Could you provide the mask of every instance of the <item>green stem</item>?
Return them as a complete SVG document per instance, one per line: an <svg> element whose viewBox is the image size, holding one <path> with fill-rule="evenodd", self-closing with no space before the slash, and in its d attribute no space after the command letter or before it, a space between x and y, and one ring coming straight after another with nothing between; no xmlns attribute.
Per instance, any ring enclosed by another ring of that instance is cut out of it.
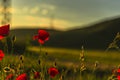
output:
<svg viewBox="0 0 120 80"><path fill-rule="evenodd" d="M13 54L14 50L14 42L12 40L12 45L11 54Z"/></svg>
<svg viewBox="0 0 120 80"><path fill-rule="evenodd" d="M5 42L4 51L7 55L8 53L8 47L7 42L7 38L5 38Z"/></svg>
<svg viewBox="0 0 120 80"><path fill-rule="evenodd" d="M41 75L42 79L43 80L45 80L44 76L45 74L44 67L43 62L44 64L43 60L42 47L41 43L40 46L40 50L39 59L41 60L41 64L40 64L42 76Z"/></svg>

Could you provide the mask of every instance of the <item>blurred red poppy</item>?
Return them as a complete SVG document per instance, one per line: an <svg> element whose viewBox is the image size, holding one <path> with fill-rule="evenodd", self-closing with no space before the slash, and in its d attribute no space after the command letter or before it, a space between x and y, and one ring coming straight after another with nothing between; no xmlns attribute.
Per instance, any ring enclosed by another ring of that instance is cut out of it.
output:
<svg viewBox="0 0 120 80"><path fill-rule="evenodd" d="M57 68L52 67L48 69L48 73L52 79L53 78L59 73L59 72Z"/></svg>
<svg viewBox="0 0 120 80"><path fill-rule="evenodd" d="M13 80L14 75L13 74L9 74L6 78L6 80Z"/></svg>
<svg viewBox="0 0 120 80"><path fill-rule="evenodd" d="M120 69L117 70L117 75L119 75L120 77Z"/></svg>
<svg viewBox="0 0 120 80"><path fill-rule="evenodd" d="M34 72L34 79L39 79L40 77L40 72Z"/></svg>
<svg viewBox="0 0 120 80"><path fill-rule="evenodd" d="M3 51L1 49L0 51L0 61L3 59L4 55Z"/></svg>
<svg viewBox="0 0 120 80"><path fill-rule="evenodd" d="M27 76L26 73L24 73L20 75L15 79L18 80L27 80Z"/></svg>
<svg viewBox="0 0 120 80"><path fill-rule="evenodd" d="M117 80L120 80L120 76L117 76Z"/></svg>
<svg viewBox="0 0 120 80"><path fill-rule="evenodd" d="M33 36L34 41L35 40L38 39L38 40L40 44L44 44L45 41L49 40L49 33L44 30L38 30L38 35Z"/></svg>
<svg viewBox="0 0 120 80"><path fill-rule="evenodd" d="M9 34L10 29L10 25L8 24L9 25L4 25L0 27L0 41L2 39Z"/></svg>

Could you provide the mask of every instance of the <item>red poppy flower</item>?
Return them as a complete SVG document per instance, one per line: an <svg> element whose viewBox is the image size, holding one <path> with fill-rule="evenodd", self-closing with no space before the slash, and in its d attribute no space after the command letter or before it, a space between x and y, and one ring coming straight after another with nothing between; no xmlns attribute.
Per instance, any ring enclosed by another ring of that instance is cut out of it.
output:
<svg viewBox="0 0 120 80"><path fill-rule="evenodd" d="M14 75L13 74L9 74L6 78L6 80L13 80Z"/></svg>
<svg viewBox="0 0 120 80"><path fill-rule="evenodd" d="M49 39L49 33L44 30L38 30L38 35L33 36L33 39L36 40L37 38L40 44L45 44L43 43Z"/></svg>
<svg viewBox="0 0 120 80"><path fill-rule="evenodd" d="M27 80L27 76L26 73L24 73L20 75L15 79L18 80Z"/></svg>
<svg viewBox="0 0 120 80"><path fill-rule="evenodd" d="M38 72L34 72L34 79L39 79L40 77L40 73Z"/></svg>
<svg viewBox="0 0 120 80"><path fill-rule="evenodd" d="M4 55L3 51L1 49L0 51L0 61L3 59Z"/></svg>
<svg viewBox="0 0 120 80"><path fill-rule="evenodd" d="M120 80L120 76L117 76L117 79Z"/></svg>
<svg viewBox="0 0 120 80"><path fill-rule="evenodd" d="M0 29L0 41L2 39L9 34L10 29L10 25L9 24L7 25L1 26Z"/></svg>
<svg viewBox="0 0 120 80"><path fill-rule="evenodd" d="M120 77L120 69L117 70L117 75L119 75Z"/></svg>
<svg viewBox="0 0 120 80"><path fill-rule="evenodd" d="M59 73L58 69L57 69L53 67L52 67L48 69L48 74L49 74L51 78L53 78Z"/></svg>

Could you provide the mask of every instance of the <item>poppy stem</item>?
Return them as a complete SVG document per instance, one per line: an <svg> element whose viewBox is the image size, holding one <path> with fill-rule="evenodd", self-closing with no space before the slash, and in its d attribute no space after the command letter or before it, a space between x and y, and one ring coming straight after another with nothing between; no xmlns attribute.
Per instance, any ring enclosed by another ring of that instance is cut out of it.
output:
<svg viewBox="0 0 120 80"><path fill-rule="evenodd" d="M44 80L44 71L43 58L42 49L42 45L40 44L39 48L40 46L40 51L39 58L41 61L40 66L42 75L41 73L41 76L42 80Z"/></svg>
<svg viewBox="0 0 120 80"><path fill-rule="evenodd" d="M41 47L42 49L42 45L40 43L40 55L42 51Z"/></svg>
<svg viewBox="0 0 120 80"><path fill-rule="evenodd" d="M8 53L8 49L7 38L5 38L5 43L4 50L7 55Z"/></svg>
<svg viewBox="0 0 120 80"><path fill-rule="evenodd" d="M12 40L12 44L11 53L12 55L14 51L14 42Z"/></svg>
<svg viewBox="0 0 120 80"><path fill-rule="evenodd" d="M4 72L0 71L0 80L3 80L4 78L3 73ZM1 63L0 69L4 68L3 67L3 61L1 61L0 65Z"/></svg>

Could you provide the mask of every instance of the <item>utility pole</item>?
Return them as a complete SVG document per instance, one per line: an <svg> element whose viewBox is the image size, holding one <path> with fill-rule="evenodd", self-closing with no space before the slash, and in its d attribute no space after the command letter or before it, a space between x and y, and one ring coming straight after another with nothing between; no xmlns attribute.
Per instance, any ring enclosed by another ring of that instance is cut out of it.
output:
<svg viewBox="0 0 120 80"><path fill-rule="evenodd" d="M53 29L54 29L54 23L55 15L53 14L51 14L50 19L50 28Z"/></svg>
<svg viewBox="0 0 120 80"><path fill-rule="evenodd" d="M7 24L9 24L11 20L11 14L10 10L11 6L11 0L1 0L0 2L0 6L2 9L0 13L2 17L1 23L2 25Z"/></svg>

